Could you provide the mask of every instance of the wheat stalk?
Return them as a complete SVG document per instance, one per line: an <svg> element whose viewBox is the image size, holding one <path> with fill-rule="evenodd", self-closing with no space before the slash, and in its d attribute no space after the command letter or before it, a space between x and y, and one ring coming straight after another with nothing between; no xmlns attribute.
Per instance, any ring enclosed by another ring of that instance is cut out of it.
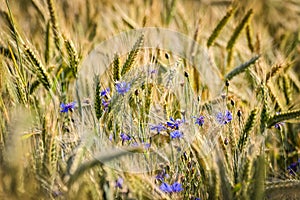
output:
<svg viewBox="0 0 300 200"><path fill-rule="evenodd" d="M215 40L219 35L224 26L225 26L233 14L235 13L235 9L232 8L228 10L226 14L220 21L217 25L208 39L207 43L207 47L209 47L213 44Z"/></svg>
<svg viewBox="0 0 300 200"><path fill-rule="evenodd" d="M251 8L246 14L238 26L235 28L234 32L231 37L227 44L226 49L229 50L233 49L233 47L241 32L247 24L249 22L251 15L252 17L253 11Z"/></svg>
<svg viewBox="0 0 300 200"><path fill-rule="evenodd" d="M138 39L134 45L127 58L122 68L121 75L122 76L124 76L132 67L134 63L138 53L143 43L144 35L143 33Z"/></svg>
<svg viewBox="0 0 300 200"><path fill-rule="evenodd" d="M253 64L260 58L260 55L256 55L258 56L255 56L248 61L236 67L225 76L225 78L226 80L230 80L237 75L243 72Z"/></svg>

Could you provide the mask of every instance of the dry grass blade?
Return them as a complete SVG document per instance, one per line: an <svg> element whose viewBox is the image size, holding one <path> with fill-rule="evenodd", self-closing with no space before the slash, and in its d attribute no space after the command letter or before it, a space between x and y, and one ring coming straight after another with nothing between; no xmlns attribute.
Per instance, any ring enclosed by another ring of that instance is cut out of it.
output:
<svg viewBox="0 0 300 200"><path fill-rule="evenodd" d="M114 159L133 153L141 152L144 150L140 148L136 148L132 147L134 148L129 148L122 150L115 150L110 152L104 153L107 155L100 155L96 156L93 160L88 161L80 165L70 177L70 178L67 183L70 188L74 182L84 173L94 167L98 165L102 167L103 163L108 162Z"/></svg>

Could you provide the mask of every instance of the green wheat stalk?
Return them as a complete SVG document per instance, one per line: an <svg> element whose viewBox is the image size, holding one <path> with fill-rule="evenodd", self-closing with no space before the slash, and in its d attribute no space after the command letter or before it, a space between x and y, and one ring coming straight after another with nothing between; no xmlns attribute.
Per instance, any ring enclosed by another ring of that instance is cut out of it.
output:
<svg viewBox="0 0 300 200"><path fill-rule="evenodd" d="M235 13L235 9L232 8L228 10L226 14L220 21L217 25L208 39L207 43L207 47L209 47L213 44L215 40L219 35L224 26L225 26L233 14Z"/></svg>
<svg viewBox="0 0 300 200"><path fill-rule="evenodd" d="M283 91L287 106L288 105L289 105L292 100L291 93L290 81L287 75L285 75L282 77L283 85Z"/></svg>
<svg viewBox="0 0 300 200"><path fill-rule="evenodd" d="M118 55L116 54L113 61L113 79L115 82L120 80L121 76L120 71L120 59Z"/></svg>
<svg viewBox="0 0 300 200"><path fill-rule="evenodd" d="M226 50L231 50L233 47L241 32L247 24L249 22L251 15L252 17L253 11L251 8L246 14L240 23L236 28L234 31L234 32L227 44Z"/></svg>
<svg viewBox="0 0 300 200"><path fill-rule="evenodd" d="M257 114L257 109L253 109L250 114L247 120L244 128L238 142L238 148L241 153L243 149L244 148L249 137L249 135L254 126Z"/></svg>
<svg viewBox="0 0 300 200"><path fill-rule="evenodd" d="M47 23L45 37L45 56L44 54L45 63L47 64L49 63L50 55L50 48L51 48L50 44L50 40L51 36L50 37L51 33L50 32L51 24L49 20Z"/></svg>
<svg viewBox="0 0 300 200"><path fill-rule="evenodd" d="M48 91L49 91L52 86L52 83L50 77L46 71L40 60L36 57L35 53L26 45L24 43L24 47L27 58L31 61L34 67L37 71L37 73L39 80Z"/></svg>
<svg viewBox="0 0 300 200"><path fill-rule="evenodd" d="M143 43L144 35L143 33L138 39L134 45L127 58L122 68L121 75L122 76L124 76L132 67L134 63L138 53Z"/></svg>
<svg viewBox="0 0 300 200"><path fill-rule="evenodd" d="M254 50L252 38L251 30L250 23L248 23L246 27L246 35L247 39L248 47L252 53Z"/></svg>
<svg viewBox="0 0 300 200"><path fill-rule="evenodd" d="M275 76L280 72L283 67L283 66L279 64L280 65L276 65L271 68L271 71L268 72L266 76L266 82L269 82L270 79Z"/></svg>
<svg viewBox="0 0 300 200"><path fill-rule="evenodd" d="M269 128L276 124L277 123L283 121L292 119L296 119L296 118L300 117L300 108L299 110L295 110L291 111L278 114L275 115L271 117L270 118L267 123L267 127Z"/></svg>
<svg viewBox="0 0 300 200"><path fill-rule="evenodd" d="M57 24L56 12L54 6L53 0L47 0L48 9L49 11L51 24L52 26L52 30L54 35L54 39L57 50L59 50L59 52L62 52L61 45L60 33L58 23Z"/></svg>
<svg viewBox="0 0 300 200"><path fill-rule="evenodd" d="M262 106L262 110L260 116L260 130L261 134L263 134L265 130L265 129L267 126L269 118L268 114L267 103L266 99L264 97L264 101Z"/></svg>
<svg viewBox="0 0 300 200"><path fill-rule="evenodd" d="M67 51L69 58L70 67L74 77L77 77L77 74L79 62L79 57L77 52L72 41L68 39L65 39L64 41Z"/></svg>
<svg viewBox="0 0 300 200"><path fill-rule="evenodd" d="M29 94L33 94L34 92L38 87L40 83L40 81L38 80L36 80L32 82L29 89Z"/></svg>
<svg viewBox="0 0 300 200"><path fill-rule="evenodd" d="M255 56L248 61L238 66L228 73L225 77L226 80L230 80L237 75L243 72L253 64L260 58L260 55L257 55Z"/></svg>
<svg viewBox="0 0 300 200"><path fill-rule="evenodd" d="M101 105L102 105L100 93L100 83L98 78L96 78L96 87L95 94L94 107L96 115L96 118L99 120L101 118L102 114L102 110Z"/></svg>
<svg viewBox="0 0 300 200"><path fill-rule="evenodd" d="M255 169L255 173L253 179L254 180L253 184L250 184L253 186L252 190L252 194L251 199L255 199L259 200L260 199L264 199L265 186L266 170L265 156L264 155L260 155L256 161L255 165L254 163Z"/></svg>
<svg viewBox="0 0 300 200"><path fill-rule="evenodd" d="M146 118L146 122L148 122L150 110L150 108L152 100L152 90L153 86L152 84L148 84L145 92L146 93L145 104L145 110Z"/></svg>

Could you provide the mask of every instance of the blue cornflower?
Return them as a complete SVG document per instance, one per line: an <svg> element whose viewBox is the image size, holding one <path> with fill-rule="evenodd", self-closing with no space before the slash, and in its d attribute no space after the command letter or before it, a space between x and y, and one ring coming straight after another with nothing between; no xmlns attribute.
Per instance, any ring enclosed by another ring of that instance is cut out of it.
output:
<svg viewBox="0 0 300 200"><path fill-rule="evenodd" d="M159 133L164 130L166 130L166 127L160 123L161 124L155 125L149 125L151 126L150 130L156 130L157 132L158 133Z"/></svg>
<svg viewBox="0 0 300 200"><path fill-rule="evenodd" d="M176 182L174 183L173 183L172 187L172 191L175 192L179 192L183 190L182 185L180 183Z"/></svg>
<svg viewBox="0 0 300 200"><path fill-rule="evenodd" d="M204 122L204 118L206 117L203 116L201 116L197 118L198 117L193 117L196 118L195 125L196 124L200 125L198 126L203 126Z"/></svg>
<svg viewBox="0 0 300 200"><path fill-rule="evenodd" d="M122 189L123 185L123 181L124 182L122 178L119 177L116 181L115 186L117 188L118 188Z"/></svg>
<svg viewBox="0 0 300 200"><path fill-rule="evenodd" d="M172 187L172 186L164 182L163 182L159 188L161 189L159 190L163 190L161 191L168 193L172 193L173 192Z"/></svg>
<svg viewBox="0 0 300 200"><path fill-rule="evenodd" d="M151 145L150 143L141 143L143 144L145 149L149 149Z"/></svg>
<svg viewBox="0 0 300 200"><path fill-rule="evenodd" d="M120 136L123 142L126 141L132 140L130 139L132 138L128 135L124 133L121 133Z"/></svg>
<svg viewBox="0 0 300 200"><path fill-rule="evenodd" d="M159 188L164 192L169 193L175 192L179 192L183 190L182 185L180 183L176 182L175 181L172 185L166 184L168 183L163 182Z"/></svg>
<svg viewBox="0 0 300 200"><path fill-rule="evenodd" d="M172 132L171 131L170 135L172 139L179 138L181 138L183 135L181 131L177 130L176 130Z"/></svg>
<svg viewBox="0 0 300 200"><path fill-rule="evenodd" d="M297 172L299 166L299 162L293 162L293 163L289 165L287 169L289 170L289 174L294 175L295 175L295 172Z"/></svg>
<svg viewBox="0 0 300 200"><path fill-rule="evenodd" d="M107 109L109 105L110 101L111 100L106 100L102 99L102 104L105 110L106 109Z"/></svg>
<svg viewBox="0 0 300 200"><path fill-rule="evenodd" d="M61 105L60 106L62 110L59 112L68 112L70 110L74 109L76 102L72 102L67 104L61 103Z"/></svg>
<svg viewBox="0 0 300 200"><path fill-rule="evenodd" d="M180 124L184 121L179 119L174 120L171 116L170 119L172 121L168 122L167 121L167 126L173 129L178 129Z"/></svg>
<svg viewBox="0 0 300 200"><path fill-rule="evenodd" d="M107 88L105 89L100 92L100 96L105 96L109 94L110 90L110 88Z"/></svg>
<svg viewBox="0 0 300 200"><path fill-rule="evenodd" d="M122 82L116 84L116 89L119 94L123 95L129 91L130 89L130 83Z"/></svg>
<svg viewBox="0 0 300 200"><path fill-rule="evenodd" d="M232 115L230 111L226 110L225 113L226 114L224 114L220 112L217 114L216 118L219 124L225 124L229 123L232 119Z"/></svg>

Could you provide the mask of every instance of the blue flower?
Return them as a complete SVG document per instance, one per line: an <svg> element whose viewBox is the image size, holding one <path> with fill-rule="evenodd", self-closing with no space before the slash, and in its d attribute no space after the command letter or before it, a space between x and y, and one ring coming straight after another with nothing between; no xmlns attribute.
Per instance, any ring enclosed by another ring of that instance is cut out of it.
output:
<svg viewBox="0 0 300 200"><path fill-rule="evenodd" d="M106 109L107 109L109 105L110 101L111 100L106 100L102 99L102 104L105 110Z"/></svg>
<svg viewBox="0 0 300 200"><path fill-rule="evenodd" d="M182 191L183 189L181 184L177 182L175 182L171 185L167 184L168 183L163 182L160 187L160 191L161 189L162 191L167 193L178 192Z"/></svg>
<svg viewBox="0 0 300 200"><path fill-rule="evenodd" d="M180 183L176 182L174 183L173 183L172 187L172 191L175 192L179 192L183 190L182 185Z"/></svg>
<svg viewBox="0 0 300 200"><path fill-rule="evenodd" d="M76 102L72 102L67 104L61 103L61 105L60 106L62 110L59 112L68 112L70 110L71 112L72 108L73 110L76 104Z"/></svg>
<svg viewBox="0 0 300 200"><path fill-rule="evenodd" d="M173 192L172 188L173 187L168 184L164 182L163 182L159 188L161 189L159 190L163 190L161 191L168 193L172 193Z"/></svg>
<svg viewBox="0 0 300 200"><path fill-rule="evenodd" d="M118 188L122 189L123 185L123 179L119 177L116 181L115 186L117 188Z"/></svg>
<svg viewBox="0 0 300 200"><path fill-rule="evenodd" d="M129 91L130 89L130 83L122 82L116 84L116 89L119 94L123 95Z"/></svg>
<svg viewBox="0 0 300 200"><path fill-rule="evenodd" d="M124 133L121 133L120 136L123 142L126 141L132 140L130 139L132 138L128 135Z"/></svg>
<svg viewBox="0 0 300 200"><path fill-rule="evenodd" d="M299 166L299 162L293 162L293 163L289 165L287 169L289 170L289 174L294 175L295 175L295 172L297 172Z"/></svg>
<svg viewBox="0 0 300 200"><path fill-rule="evenodd" d="M224 123L224 125L228 123L232 120L232 115L230 111L226 110L225 113L226 114L224 114L220 112L217 114L216 118L218 122L218 123L223 125Z"/></svg>
<svg viewBox="0 0 300 200"><path fill-rule="evenodd" d="M181 131L177 130L176 130L172 132L171 131L170 135L172 139L179 138L181 138L183 135Z"/></svg>
<svg viewBox="0 0 300 200"><path fill-rule="evenodd" d="M200 125L198 126L203 126L204 122L204 118L206 117L203 116L201 116L197 118L198 117L193 117L196 118L195 125L196 124Z"/></svg>
<svg viewBox="0 0 300 200"><path fill-rule="evenodd" d="M151 126L150 130L156 130L157 132L158 133L159 133L164 130L166 130L166 127L160 123L161 124L155 125L149 125Z"/></svg>
<svg viewBox="0 0 300 200"><path fill-rule="evenodd" d="M143 143L145 149L149 149L151 145L150 143Z"/></svg>
<svg viewBox="0 0 300 200"><path fill-rule="evenodd" d="M168 122L167 121L167 126L173 129L178 129L180 124L184 121L179 119L174 120L171 116L170 119L172 121Z"/></svg>
<svg viewBox="0 0 300 200"><path fill-rule="evenodd" d="M105 89L100 92L100 96L105 96L109 94L110 90L111 89L107 88Z"/></svg>

